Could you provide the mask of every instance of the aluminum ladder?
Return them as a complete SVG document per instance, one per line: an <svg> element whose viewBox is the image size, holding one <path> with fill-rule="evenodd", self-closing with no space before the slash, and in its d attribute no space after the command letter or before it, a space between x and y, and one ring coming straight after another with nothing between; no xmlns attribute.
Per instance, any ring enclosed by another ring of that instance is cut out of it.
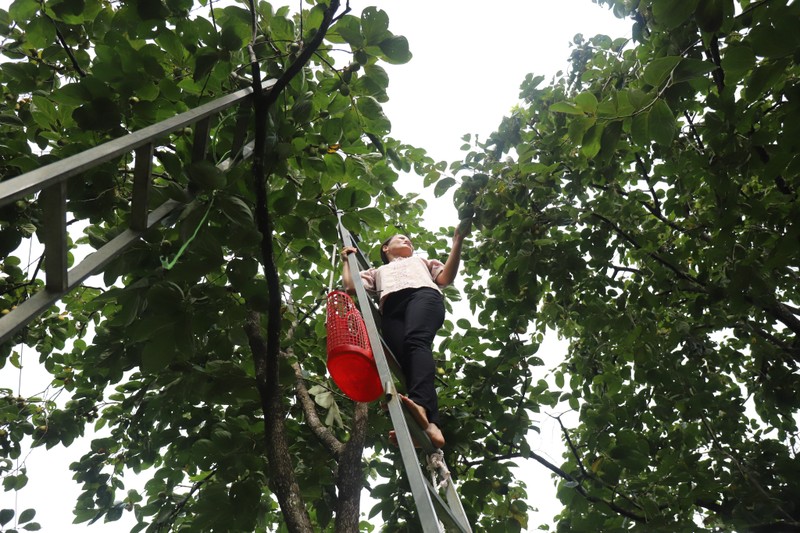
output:
<svg viewBox="0 0 800 533"><path fill-rule="evenodd" d="M39 193L43 208L47 215L43 222L43 244L47 262L45 286L0 319L0 344L9 341L13 335L93 274L99 273L110 262L121 254L147 231L172 213L185 207L180 201L169 200L151 211L147 208L151 184L154 152L169 134L182 129L192 127L193 135L191 163L205 159L211 136L211 121L231 107L238 106L231 157L220 163L217 168L224 170L252 156L253 142L245 143L252 106L252 88L248 87L213 100L173 117L13 178L0 181L0 207L23 197ZM129 228L68 270L68 264L66 192L68 179L80 179L82 173L104 163L134 153L134 173ZM262 91L269 91L278 80L270 79L262 82Z"/></svg>
<svg viewBox="0 0 800 533"><path fill-rule="evenodd" d="M369 339L398 443L405 472L407 476L424 533L439 533L443 531L465 533L473 533L453 482L449 475L444 487L445 498L441 497L437 488L424 474L413 442L418 442L426 458L437 452L427 435L412 418L399 398L392 371L402 380L402 373L397 362L384 342L377 326L378 311L357 273L371 265L358 246L358 240L342 223L341 212L339 212L339 230L343 245L355 247L359 252L347 255L347 259L360 310L365 322Z"/></svg>

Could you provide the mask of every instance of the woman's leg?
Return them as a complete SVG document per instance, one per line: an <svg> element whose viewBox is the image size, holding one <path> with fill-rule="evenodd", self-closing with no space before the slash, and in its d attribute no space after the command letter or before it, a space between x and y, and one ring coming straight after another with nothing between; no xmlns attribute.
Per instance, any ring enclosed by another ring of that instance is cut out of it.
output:
<svg viewBox="0 0 800 533"><path fill-rule="evenodd" d="M444 307L442 295L434 289L425 288L412 291L408 294L397 294L398 298L386 302L384 309L383 324L384 338L397 359L405 375L408 397L415 403L424 408L429 422L441 426L438 411L438 403L435 387L435 364L432 352L432 344L436 334L444 320Z"/></svg>

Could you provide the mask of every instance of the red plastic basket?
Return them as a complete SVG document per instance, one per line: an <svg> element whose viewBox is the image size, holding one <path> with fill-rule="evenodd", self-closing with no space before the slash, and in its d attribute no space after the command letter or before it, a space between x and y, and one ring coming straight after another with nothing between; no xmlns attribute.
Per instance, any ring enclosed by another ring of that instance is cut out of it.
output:
<svg viewBox="0 0 800 533"><path fill-rule="evenodd" d="M341 291L333 291L328 295L327 306L327 366L333 380L348 397L358 402L370 402L379 398L383 392L380 379L369 342L365 324L357 308L349 295Z"/></svg>

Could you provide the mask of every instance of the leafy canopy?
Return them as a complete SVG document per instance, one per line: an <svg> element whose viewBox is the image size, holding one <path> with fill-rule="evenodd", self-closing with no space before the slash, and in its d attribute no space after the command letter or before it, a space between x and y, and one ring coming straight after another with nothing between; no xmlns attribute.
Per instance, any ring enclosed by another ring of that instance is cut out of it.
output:
<svg viewBox="0 0 800 533"><path fill-rule="evenodd" d="M468 298L484 329L472 328L475 349L533 328L532 347L550 327L569 340L569 355L553 374L558 390L522 389L526 400L554 406L557 398L579 413L578 427L563 429L568 450L561 469L550 468L561 477L558 494L565 507L558 520L559 531L663 530L796 531L800 525L797 444L800 380L798 267L800 263L799 207L800 47L796 25L800 11L797 2L710 0L597 0L632 21L632 40L576 36L569 71L544 84L544 77L529 75L521 87L522 102L485 143L467 141L465 159L451 167L463 177L455 196L462 218L475 217L480 243L466 258ZM526 366L525 351L499 354L510 372ZM502 439L499 453L524 452L524 444ZM508 399L521 397L511 388Z"/></svg>

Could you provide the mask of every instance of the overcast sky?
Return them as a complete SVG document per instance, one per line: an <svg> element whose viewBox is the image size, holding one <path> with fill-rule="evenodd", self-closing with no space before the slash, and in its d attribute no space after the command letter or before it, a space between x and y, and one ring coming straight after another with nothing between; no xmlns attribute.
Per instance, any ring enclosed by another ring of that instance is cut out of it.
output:
<svg viewBox="0 0 800 533"><path fill-rule="evenodd" d="M350 0L352 11L357 15L368 5L377 5L389 13L391 32L407 37L414 57L409 64L387 68L391 79L389 89L390 102L383 106L393 125L392 136L425 149L436 159L451 162L460 158L461 137L468 132L485 138L518 101L519 85L527 73L544 74L548 80L559 70L566 68L570 41L577 32L589 36L602 33L615 37L630 36L630 22L615 19L609 11L588 0L500 0L493 2L462 0ZM116 533L129 530L133 522L130 514L118 523L71 526L74 503L79 491L67 466L85 452L89 445L78 443L66 450L37 448L27 457L26 464L31 481L19 494L0 492L0 508L37 508L37 520L46 532L65 532ZM554 483L549 472L537 464L524 466L531 505L541 510L530 514L530 531L542 523L549 523L559 507L555 499ZM47 384L34 378L34 353L28 353L26 368L21 376L9 364L0 373L0 387L16 388L21 381L24 395L38 394ZM558 428L544 416L541 436L533 435L532 448L559 464L561 447ZM446 198L433 204L426 219L431 229L455 224L456 212ZM563 356L563 347L550 338L539 352L547 364L540 377ZM419 185L415 178L404 178L402 190L412 190ZM0 6L7 8L11 0L0 0Z"/></svg>

